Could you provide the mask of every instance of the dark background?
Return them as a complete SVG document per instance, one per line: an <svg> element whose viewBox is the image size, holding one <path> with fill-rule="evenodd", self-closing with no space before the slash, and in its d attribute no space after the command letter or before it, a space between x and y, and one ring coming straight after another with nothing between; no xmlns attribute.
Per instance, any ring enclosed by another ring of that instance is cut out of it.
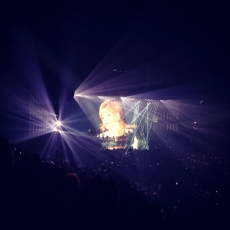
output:
<svg viewBox="0 0 230 230"><path fill-rule="evenodd" d="M118 93L135 95L141 93L163 90L165 97L179 100L185 98L189 99L190 103L185 103L183 113L192 119L192 115L201 111L201 119L206 126L196 130L185 128L180 132L170 136L168 143L176 143L171 149L160 147L153 149L153 155L146 152L140 154L138 167L140 180L147 185L149 194L156 190L159 194L155 199L165 207L165 216L169 206L173 213L179 212L176 216L186 216L204 229L208 226L228 226L229 192L229 137L229 65L229 1L220 0L216 1L196 0L175 1L117 0L104 2L100 1L13 1L0 2L0 135L14 143L32 138L21 134L28 129L28 117L25 108L29 100L27 96L34 93L40 99L52 102L55 110L69 103L77 107L69 107L69 113L79 118L73 125L81 131L92 127L83 126L86 118L73 98L74 92L85 79L95 79L96 83L114 78L114 84L120 85ZM34 177L25 177L21 170L22 186L14 186L12 178L14 174L9 173L10 179L2 193L9 194L3 202L4 216L17 217L15 223L24 223L24 216L35 217L26 219L37 220L44 219L46 228L46 213L52 224L57 222L57 212L52 213L53 202L48 202L48 209L44 208L49 200L53 200L53 188L44 192L45 199L38 194L45 185L37 183L38 187L29 188L27 181L34 181ZM87 157L88 162L97 160L102 167L100 155L95 155L95 146L80 132L76 132L70 140L74 140L76 148L66 149L63 156L69 153L69 161L81 165ZM32 139L31 147L34 152L36 144L46 153L57 158L58 135L55 142L48 142L50 133L38 139ZM106 154L106 158L111 156L124 169L121 163L123 158ZM32 164L38 161L25 161L25 165L37 170ZM37 204L38 199L47 203L42 205L42 213ZM108 174L107 165L103 164L101 172ZM125 171L119 169L122 179L127 176ZM37 182L37 171L29 171L28 175L36 175ZM162 142L167 142L165 133L162 133ZM168 222L170 227L178 223L172 220ZM202 110L204 106L209 106L207 111ZM26 211L21 212L21 203ZM55 197L59 198L59 193L55 193ZM20 198L18 203L14 195ZM48 181L47 184L57 185ZM85 176L93 177L89 170L90 174ZM63 205L62 212L66 213ZM85 84L86 88L91 84Z"/></svg>
<svg viewBox="0 0 230 230"><path fill-rule="evenodd" d="M66 91L66 100L71 101L75 90L89 76L93 78L93 70L101 64L97 74L101 72L109 79L114 77L113 68L123 73L131 73L126 79L141 77L145 85L136 87L129 93L134 94L160 89L175 88L174 95L179 98L185 95L195 96L200 100L208 99L209 103L216 106L228 108L229 45L229 9L227 1L214 1L210 2L204 1L136 1L109 1L105 3L101 1L90 2L64 1L57 2L51 1L41 1L31 2L21 1L16 3L10 1L1 4L1 29L0 48L1 88L9 87L16 94L22 84L26 89L29 77L31 82L35 77L30 74L36 71L33 65L38 67L51 101L59 101L61 92Z"/></svg>

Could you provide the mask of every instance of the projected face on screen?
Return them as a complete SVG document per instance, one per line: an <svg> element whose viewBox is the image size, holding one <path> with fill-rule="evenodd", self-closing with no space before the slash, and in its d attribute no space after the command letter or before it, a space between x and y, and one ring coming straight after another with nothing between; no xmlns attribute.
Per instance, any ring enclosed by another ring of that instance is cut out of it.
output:
<svg viewBox="0 0 230 230"><path fill-rule="evenodd" d="M100 125L101 132L105 132L105 135L110 137L114 137L121 136L125 134L125 124L122 118L124 114L122 104L120 101L116 101L106 100L100 105L99 112L99 116L101 120L101 127Z"/></svg>
<svg viewBox="0 0 230 230"><path fill-rule="evenodd" d="M99 116L101 120L100 131L101 131L100 136L103 140L102 147L110 149L117 149L124 148L126 147L128 143L127 130L127 126L123 120L124 112L123 108L122 103L121 101L105 100L106 101L102 102L99 108Z"/></svg>
<svg viewBox="0 0 230 230"><path fill-rule="evenodd" d="M102 147L110 149L120 149L125 148L128 146L130 146L133 134L133 129L130 129L127 124L126 125L123 119L124 115L124 113L123 106L121 101L106 100L100 105L99 110L99 116L101 120L100 130L101 132L100 136L103 140Z"/></svg>

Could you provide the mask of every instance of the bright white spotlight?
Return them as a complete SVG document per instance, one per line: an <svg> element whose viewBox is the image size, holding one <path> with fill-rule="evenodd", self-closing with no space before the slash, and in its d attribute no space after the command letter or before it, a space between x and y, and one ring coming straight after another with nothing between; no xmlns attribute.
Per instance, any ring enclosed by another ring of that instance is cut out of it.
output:
<svg viewBox="0 0 230 230"><path fill-rule="evenodd" d="M56 132L60 132L61 130L61 125L62 125L60 121L58 119L55 123L54 128L55 133Z"/></svg>
<svg viewBox="0 0 230 230"><path fill-rule="evenodd" d="M61 122L59 121L60 120L56 121L56 126L59 127L61 126Z"/></svg>

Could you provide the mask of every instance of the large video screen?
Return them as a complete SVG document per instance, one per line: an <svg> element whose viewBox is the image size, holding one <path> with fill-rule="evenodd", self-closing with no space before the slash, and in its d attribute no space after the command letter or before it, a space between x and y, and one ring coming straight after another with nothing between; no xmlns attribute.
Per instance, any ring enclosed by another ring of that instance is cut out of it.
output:
<svg viewBox="0 0 230 230"><path fill-rule="evenodd" d="M168 101L142 99L138 99L127 97L111 98L113 97L102 97L98 96L94 101L92 98L78 98L76 101L78 102L90 119L94 126L96 131L95 137L100 139L102 149L122 149L131 148L141 150L149 149L149 142L151 137L155 133L163 131L172 130L176 131L178 128L178 112L175 104ZM89 108L87 113L87 107Z"/></svg>

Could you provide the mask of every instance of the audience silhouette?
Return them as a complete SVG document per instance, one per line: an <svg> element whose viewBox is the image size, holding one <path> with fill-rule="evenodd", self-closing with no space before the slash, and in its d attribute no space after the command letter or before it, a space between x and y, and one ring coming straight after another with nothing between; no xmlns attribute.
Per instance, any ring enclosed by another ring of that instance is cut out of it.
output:
<svg viewBox="0 0 230 230"><path fill-rule="evenodd" d="M132 183L117 176L112 171L106 170L111 174L109 178L97 172L90 167L76 166L75 170L70 171L51 162L43 162L38 153L29 152L9 144L8 140L0 137L0 158L1 212L0 229L55 229L59 230L96 229L104 230L127 229L219 229L227 229L229 225L229 212L224 211L228 209L230 200L228 197L229 187L225 186L229 176L226 172L229 168L228 158L224 158L219 155L205 155L206 159L200 160L198 164L188 165L199 159L195 156L191 157L191 161L186 161L188 170L194 170L199 173L186 173L179 164L184 159L167 158L163 153L161 158L157 159L158 164L162 165L155 174L142 173L142 177L148 182L148 186L144 188L137 184ZM170 167L176 172L173 176L177 184L158 176ZM179 187L182 180L195 184L191 194ZM172 202L164 203L163 199L171 196ZM208 203L203 200L203 192L208 196ZM221 192L221 199L216 199ZM100 168L107 167L101 163ZM148 153L143 152L143 158ZM209 187L212 180L213 186ZM177 204L172 203L177 199ZM200 183L206 181L206 185ZM171 206L173 206L173 212L171 212Z"/></svg>

